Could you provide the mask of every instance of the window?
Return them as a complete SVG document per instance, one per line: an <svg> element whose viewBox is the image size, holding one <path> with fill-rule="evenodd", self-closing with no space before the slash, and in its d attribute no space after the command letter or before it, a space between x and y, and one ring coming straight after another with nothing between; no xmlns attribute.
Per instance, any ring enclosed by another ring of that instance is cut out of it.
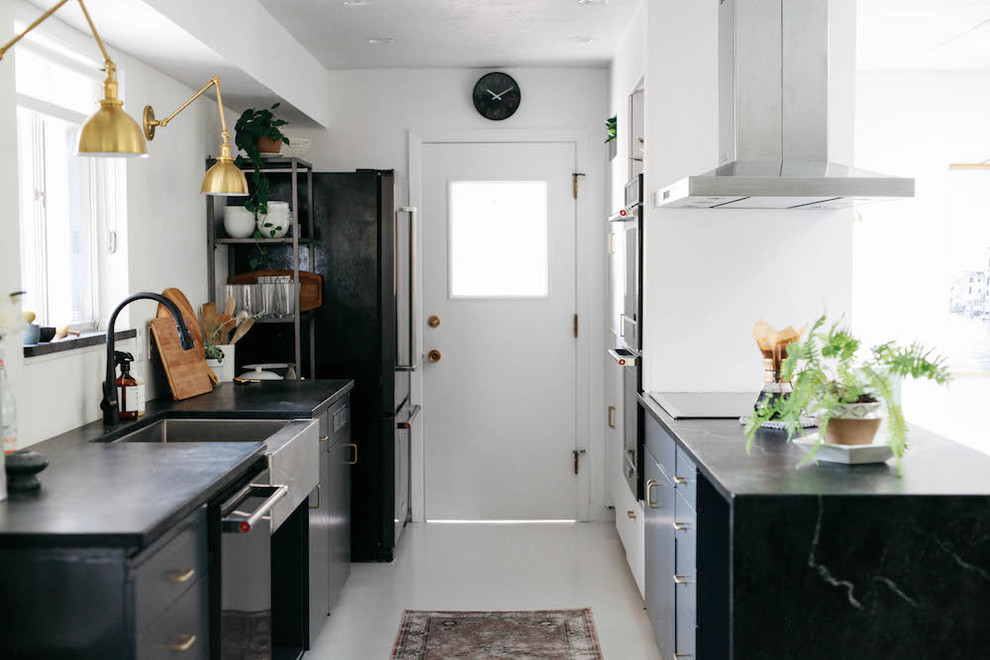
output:
<svg viewBox="0 0 990 660"><path fill-rule="evenodd" d="M21 284L26 293L22 301L24 309L36 312L39 324L56 326L69 325L84 330L96 329L100 316L98 285L99 239L117 213L117 200L106 193L108 187L117 188L123 178L123 164L113 160L80 158L75 153L79 130L101 95L102 72L96 67L84 66L55 53L22 44L16 54L17 124L19 188L19 216Z"/></svg>
<svg viewBox="0 0 990 660"><path fill-rule="evenodd" d="M545 298L549 295L548 270L548 181L454 181L449 184L449 290L451 298Z"/></svg>

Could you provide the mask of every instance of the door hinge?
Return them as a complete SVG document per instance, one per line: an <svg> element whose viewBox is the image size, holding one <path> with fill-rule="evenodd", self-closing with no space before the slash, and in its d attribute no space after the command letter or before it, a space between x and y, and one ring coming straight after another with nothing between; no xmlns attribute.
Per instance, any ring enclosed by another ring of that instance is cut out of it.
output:
<svg viewBox="0 0 990 660"><path fill-rule="evenodd" d="M583 173L572 173L573 181L573 195L574 199L578 199L579 183L579 177L583 177L586 175Z"/></svg>
<svg viewBox="0 0 990 660"><path fill-rule="evenodd" d="M586 453L586 450L582 449L574 449L573 452L573 460L574 474L577 475L579 474L580 456Z"/></svg>
<svg viewBox="0 0 990 660"><path fill-rule="evenodd" d="M574 314L573 321L573 332L574 338L577 338L579 334L579 318L578 314Z"/></svg>

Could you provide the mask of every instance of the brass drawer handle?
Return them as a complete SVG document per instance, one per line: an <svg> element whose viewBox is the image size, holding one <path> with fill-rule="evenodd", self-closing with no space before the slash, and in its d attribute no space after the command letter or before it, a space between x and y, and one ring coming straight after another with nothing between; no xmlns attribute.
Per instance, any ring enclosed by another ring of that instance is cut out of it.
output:
<svg viewBox="0 0 990 660"><path fill-rule="evenodd" d="M685 585L693 583L694 579L688 576L680 575L673 575L673 580L676 585Z"/></svg>
<svg viewBox="0 0 990 660"><path fill-rule="evenodd" d="M434 363L438 362L442 359L442 355L440 351L434 349L429 352L427 357L430 362Z"/></svg>
<svg viewBox="0 0 990 660"><path fill-rule="evenodd" d="M327 435L323 435L319 437L319 441L321 442L325 442L328 440L328 436Z"/></svg>
<svg viewBox="0 0 990 660"><path fill-rule="evenodd" d="M354 465L358 463L358 445L354 443L346 443L345 446L353 447L354 452L352 460L345 463L348 465Z"/></svg>
<svg viewBox="0 0 990 660"><path fill-rule="evenodd" d="M673 477L673 479L674 485L686 485L689 483L687 479L683 477L677 476Z"/></svg>
<svg viewBox="0 0 990 660"><path fill-rule="evenodd" d="M178 636L178 640L177 643L168 645L167 648L172 651L177 652L184 652L190 650L197 640L197 636L193 634L183 634Z"/></svg>
<svg viewBox="0 0 990 660"><path fill-rule="evenodd" d="M177 583L184 583L190 580L196 574L196 570L192 568L185 568L187 569L173 571L169 574L168 579L170 582Z"/></svg>
<svg viewBox="0 0 990 660"><path fill-rule="evenodd" d="M658 500L653 498L653 488L660 484L655 480L652 479L647 482L646 486L647 500L649 508L654 509L659 508L659 504Z"/></svg>
<svg viewBox="0 0 990 660"><path fill-rule="evenodd" d="M635 520L637 517L637 515L634 510L627 510L627 514L628 518Z"/></svg>
<svg viewBox="0 0 990 660"><path fill-rule="evenodd" d="M318 497L317 502L315 506L309 506L309 509L313 510L321 508L322 498L322 492L321 485L317 484L316 488Z"/></svg>
<svg viewBox="0 0 990 660"><path fill-rule="evenodd" d="M616 428L614 418L614 414L617 410L616 406L609 405L607 409L607 423L608 427L613 429Z"/></svg>
<svg viewBox="0 0 990 660"><path fill-rule="evenodd" d="M688 531L691 526L685 523L675 522L671 525L675 531Z"/></svg>

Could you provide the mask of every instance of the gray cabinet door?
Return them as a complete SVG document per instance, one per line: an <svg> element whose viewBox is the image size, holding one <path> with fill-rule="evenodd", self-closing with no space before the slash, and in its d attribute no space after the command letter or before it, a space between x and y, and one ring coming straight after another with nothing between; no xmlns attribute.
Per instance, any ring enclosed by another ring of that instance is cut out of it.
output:
<svg viewBox="0 0 990 660"><path fill-rule="evenodd" d="M319 471L319 481L317 489L310 495L309 504L309 644L311 648L316 637L325 625L330 603L329 587L330 579L330 537L331 517L330 513L332 490L330 467L329 439L325 440L323 435L320 442Z"/></svg>
<svg viewBox="0 0 990 660"><path fill-rule="evenodd" d="M644 452L645 472L644 498L646 515L645 544L646 604L655 639L664 658L673 657L675 646L675 597L673 577L675 573L674 508L675 491L673 485L662 470L656 459L649 450Z"/></svg>
<svg viewBox="0 0 990 660"><path fill-rule="evenodd" d="M350 573L351 545L351 463L354 458L354 450L349 432L331 448L329 464L330 468L330 524L329 535L330 557L329 588L329 612L334 610Z"/></svg>

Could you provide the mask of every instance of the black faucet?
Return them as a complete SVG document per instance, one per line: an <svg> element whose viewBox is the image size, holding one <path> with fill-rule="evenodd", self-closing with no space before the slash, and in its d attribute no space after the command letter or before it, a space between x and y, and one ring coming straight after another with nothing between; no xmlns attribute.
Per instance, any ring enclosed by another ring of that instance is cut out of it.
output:
<svg viewBox="0 0 990 660"><path fill-rule="evenodd" d="M148 292L141 292L132 295L121 302L114 310L110 317L106 332L107 360L106 377L103 387L103 399L100 405L103 412L103 420L104 426L112 426L117 425L119 418L116 388L116 378L114 357L115 331L115 322L120 311L131 302L142 299L148 299L156 301L163 305L170 313L175 321L180 340L180 344L184 351L194 348L194 343L180 311L174 303L162 295Z"/></svg>

